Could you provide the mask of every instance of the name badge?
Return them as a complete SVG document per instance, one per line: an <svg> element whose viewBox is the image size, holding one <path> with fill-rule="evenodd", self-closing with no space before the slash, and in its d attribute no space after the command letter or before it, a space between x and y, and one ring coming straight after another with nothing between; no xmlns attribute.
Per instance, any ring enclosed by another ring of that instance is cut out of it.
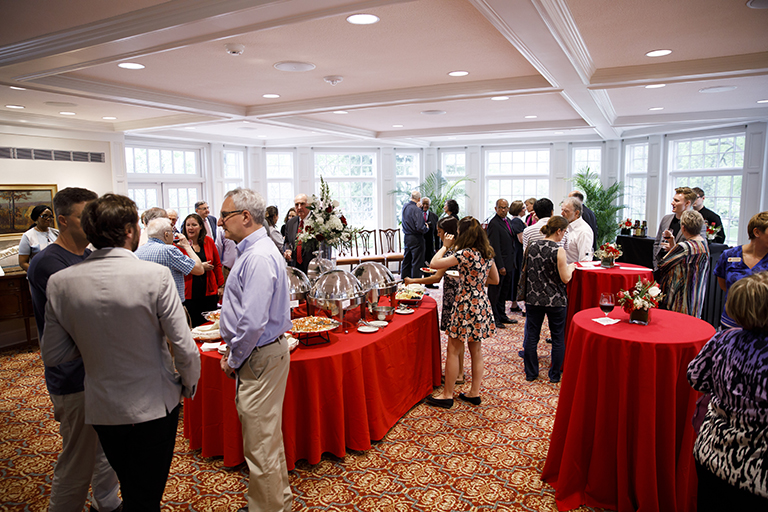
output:
<svg viewBox="0 0 768 512"><path fill-rule="evenodd" d="M733 262L741 262L742 260L742 258L740 257L729 257L727 261L730 263Z"/></svg>

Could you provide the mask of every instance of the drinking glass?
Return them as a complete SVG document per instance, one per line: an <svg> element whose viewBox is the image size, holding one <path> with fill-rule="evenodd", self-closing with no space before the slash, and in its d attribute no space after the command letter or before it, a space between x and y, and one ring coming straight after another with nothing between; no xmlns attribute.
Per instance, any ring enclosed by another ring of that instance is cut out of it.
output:
<svg viewBox="0 0 768 512"><path fill-rule="evenodd" d="M599 304L600 308L604 313L607 318L609 314L614 308L615 304L615 299L613 293L601 293Z"/></svg>

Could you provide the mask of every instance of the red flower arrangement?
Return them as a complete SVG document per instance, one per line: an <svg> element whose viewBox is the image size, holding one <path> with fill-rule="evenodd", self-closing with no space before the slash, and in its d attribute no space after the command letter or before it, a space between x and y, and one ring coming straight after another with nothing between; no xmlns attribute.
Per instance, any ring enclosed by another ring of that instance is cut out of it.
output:
<svg viewBox="0 0 768 512"><path fill-rule="evenodd" d="M627 314L636 309L647 310L658 307L659 301L663 299L664 295L656 281L643 278L639 278L633 290L619 290L617 297L617 302Z"/></svg>
<svg viewBox="0 0 768 512"><path fill-rule="evenodd" d="M619 227L623 229L629 229L633 227L633 224L631 219L628 218L624 221L619 223Z"/></svg>
<svg viewBox="0 0 768 512"><path fill-rule="evenodd" d="M609 243L605 243L594 253L596 257L601 259L608 258L616 258L620 257L623 253L620 246L616 244Z"/></svg>

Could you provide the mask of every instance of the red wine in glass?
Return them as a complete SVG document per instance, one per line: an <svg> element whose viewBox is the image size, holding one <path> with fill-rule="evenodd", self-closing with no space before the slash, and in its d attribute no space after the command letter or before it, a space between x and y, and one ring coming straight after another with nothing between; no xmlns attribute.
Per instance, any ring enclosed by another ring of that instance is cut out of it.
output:
<svg viewBox="0 0 768 512"><path fill-rule="evenodd" d="M599 305L600 308L604 313L607 318L608 314L614 309L615 303L614 295L610 293L602 293L600 298Z"/></svg>

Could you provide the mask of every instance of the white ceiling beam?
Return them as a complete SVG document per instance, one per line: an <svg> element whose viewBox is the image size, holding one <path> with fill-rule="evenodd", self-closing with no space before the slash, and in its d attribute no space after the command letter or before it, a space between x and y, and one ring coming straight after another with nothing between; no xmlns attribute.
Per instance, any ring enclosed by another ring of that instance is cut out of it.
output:
<svg viewBox="0 0 768 512"><path fill-rule="evenodd" d="M751 109L709 111L679 113L657 114L642 115L634 116L621 116L617 118L615 123L617 127L623 127L639 125L657 125L655 124L667 125L675 123L689 123L703 121L720 121L733 123L759 120L768 117L768 107L763 107Z"/></svg>
<svg viewBox="0 0 768 512"><path fill-rule="evenodd" d="M562 130L578 128L589 128L583 119L571 119L573 120L549 121L533 121L521 123L509 123L469 126L444 127L436 128L419 129L403 131L383 131L378 133L379 138L404 137L416 136L427 137L432 136L465 135L479 133L492 133L525 131L552 130Z"/></svg>

